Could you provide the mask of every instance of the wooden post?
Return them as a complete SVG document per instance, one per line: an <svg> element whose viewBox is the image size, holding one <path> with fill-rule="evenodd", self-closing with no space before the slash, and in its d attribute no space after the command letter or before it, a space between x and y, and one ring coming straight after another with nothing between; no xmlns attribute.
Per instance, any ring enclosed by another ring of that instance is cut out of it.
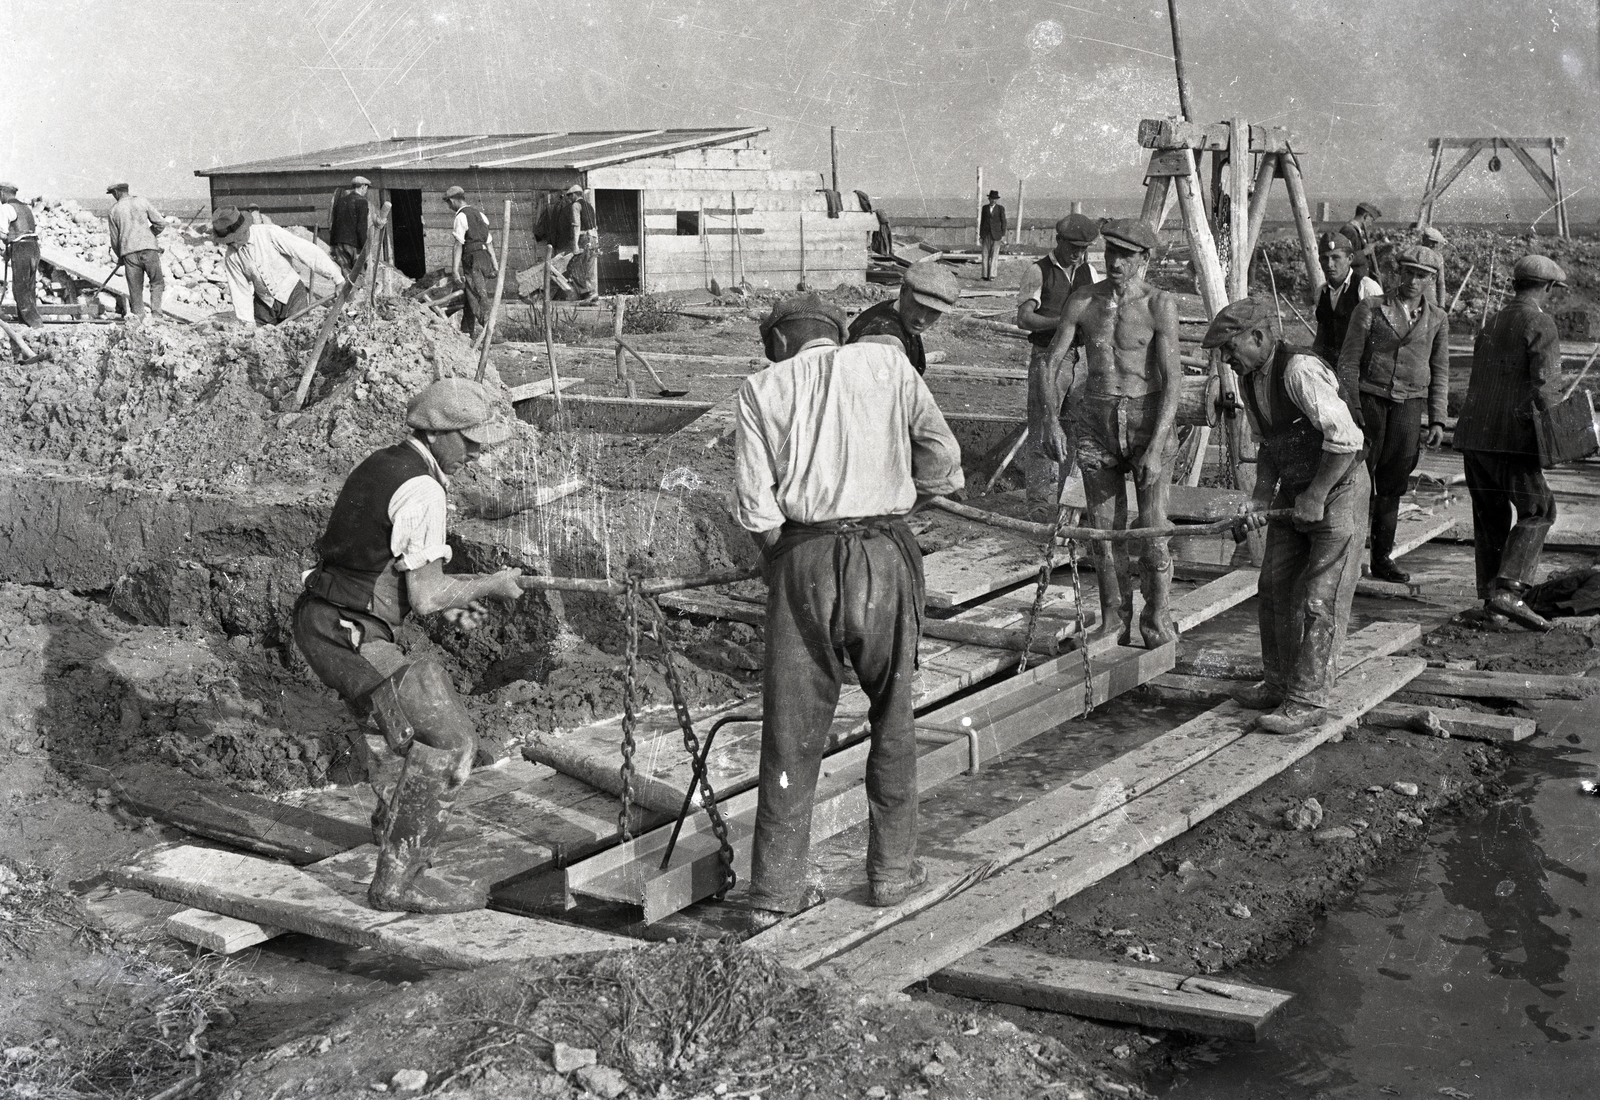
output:
<svg viewBox="0 0 1600 1100"><path fill-rule="evenodd" d="M1251 196L1246 248L1246 265L1247 269L1258 246L1268 204L1270 200L1271 183L1278 173L1279 153L1264 153L1256 175L1255 189Z"/></svg>
<svg viewBox="0 0 1600 1100"><path fill-rule="evenodd" d="M346 279L330 303L317 340L307 357L294 397L291 411L299 411L307 399L316 368L344 307L351 297L355 284L355 279ZM364 269L374 245L374 236L369 234L367 243L358 259L356 269ZM391 205L384 203L381 216L387 218Z"/></svg>
<svg viewBox="0 0 1600 1100"><path fill-rule="evenodd" d="M975 221L975 246L981 249L982 219L982 213L985 199L984 198L983 171L980 165L976 171L977 205L977 215Z"/></svg>
<svg viewBox="0 0 1600 1100"><path fill-rule="evenodd" d="M1559 172L1556 142L1552 138L1549 142L1549 149L1551 169L1551 177L1555 193L1555 209L1558 233L1564 239L1569 237L1569 230L1565 197Z"/></svg>
<svg viewBox="0 0 1600 1100"><path fill-rule="evenodd" d="M1229 122L1230 144L1228 166L1230 263L1228 287L1231 301L1248 296L1249 250L1249 195L1250 175L1249 127L1242 119L1235 117Z"/></svg>
<svg viewBox="0 0 1600 1100"><path fill-rule="evenodd" d="M730 237L730 285L737 285L738 265L738 248L739 244L736 226ZM732 191L730 193L730 201L735 202ZM736 209L736 203L732 209Z"/></svg>
<svg viewBox="0 0 1600 1100"><path fill-rule="evenodd" d="M486 374L500 304L502 297L506 268L508 264L512 207L512 200L508 198L504 204L502 249L497 271L494 294L488 316L485 320L483 339L475 381L482 382Z"/></svg>
<svg viewBox="0 0 1600 1100"><path fill-rule="evenodd" d="M830 126L830 149L831 171L832 191L839 192L838 156L836 134L836 126Z"/></svg>
<svg viewBox="0 0 1600 1100"><path fill-rule="evenodd" d="M1150 178L1147 184L1140 219L1154 230L1159 232L1166 217L1173 192L1170 176L1156 176Z"/></svg>
<svg viewBox="0 0 1600 1100"><path fill-rule="evenodd" d="M1319 259L1314 227L1312 223L1303 181L1292 154L1286 153L1279 158L1294 217L1296 227L1304 254L1304 259L1311 283L1309 300L1315 303L1325 282Z"/></svg>
<svg viewBox="0 0 1600 1100"><path fill-rule="evenodd" d="M616 381L626 383L627 377L626 354L620 343L623 334L625 309L628 300L627 296L618 294L615 299L615 303L613 323L613 332L615 351L615 365Z"/></svg>
<svg viewBox="0 0 1600 1100"><path fill-rule="evenodd" d="M1437 182L1442 165L1443 143L1436 138L1424 191L1424 196L1419 205L1416 228L1420 229L1427 228L1431 223L1432 208L1433 204L1430 197Z"/></svg>
<svg viewBox="0 0 1600 1100"><path fill-rule="evenodd" d="M1018 178L1018 194L1014 240L1017 246L1022 245L1022 224L1024 207L1025 179Z"/></svg>
<svg viewBox="0 0 1600 1100"><path fill-rule="evenodd" d="M389 256L388 239L390 202L385 201L376 220L369 229L369 239L375 231L378 237L379 247L371 252L367 273L369 289L367 307L369 312L375 309L376 287L376 276L381 262Z"/></svg>
<svg viewBox="0 0 1600 1100"><path fill-rule="evenodd" d="M742 233L740 224L736 193L730 191L733 225L733 236L736 243L740 285L747 285L748 281L743 252Z"/></svg>
<svg viewBox="0 0 1600 1100"><path fill-rule="evenodd" d="M807 289L806 252L804 222L804 210L799 212L799 283L797 289L803 292Z"/></svg>
<svg viewBox="0 0 1600 1100"><path fill-rule="evenodd" d="M1168 0L1168 5L1176 75L1179 97L1180 112L1185 121L1192 121L1193 117L1188 83L1186 76L1177 8L1177 0Z"/></svg>
<svg viewBox="0 0 1600 1100"><path fill-rule="evenodd" d="M552 388L552 396L558 415L562 407L562 397L553 338L552 321L551 279L554 253L553 245L546 243L546 260L544 273L543 326L549 364L549 372Z"/></svg>
<svg viewBox="0 0 1600 1100"><path fill-rule="evenodd" d="M1178 151L1186 160L1188 175L1172 177L1178 196L1178 204L1188 236L1199 289L1208 317L1214 318L1228 301L1226 285L1210 226L1199 190L1193 151L1186 149Z"/></svg>

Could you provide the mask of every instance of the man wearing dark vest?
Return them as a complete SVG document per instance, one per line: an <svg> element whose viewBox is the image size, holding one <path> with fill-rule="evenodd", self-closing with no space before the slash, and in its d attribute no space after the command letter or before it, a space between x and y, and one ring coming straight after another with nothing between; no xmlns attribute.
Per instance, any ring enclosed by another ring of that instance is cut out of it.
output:
<svg viewBox="0 0 1600 1100"><path fill-rule="evenodd" d="M1029 384L1027 402L1029 436L1018 456L1024 474L1030 511L1053 515L1062 479L1056 462L1043 452L1043 444L1051 423L1060 423L1066 411L1063 407L1046 407L1044 373L1050 358L1049 349L1066 302L1073 292L1092 286L1101 277L1087 258L1088 247L1101 235L1098 224L1082 214L1073 214L1056 222L1054 249L1024 270L1018 295L1017 325L1030 333ZM1075 369L1082 340L1075 340L1065 364L1069 371ZM1064 384L1057 381L1061 393L1072 389L1070 379Z"/></svg>
<svg viewBox="0 0 1600 1100"><path fill-rule="evenodd" d="M1316 328L1313 349L1330 362L1337 361L1351 317L1360 301L1383 294L1382 288L1373 278L1356 276L1351 261L1351 247L1347 237L1338 233L1323 233L1319 240L1319 255L1326 283L1319 295L1315 310Z"/></svg>
<svg viewBox="0 0 1600 1100"><path fill-rule="evenodd" d="M457 281L462 285L465 299L460 321L461 331L472 337L476 321L487 321L489 306L489 281L495 278L498 270L493 251L493 239L488 220L480 209L467 203L464 190L458 186L452 186L445 191L445 200L453 212L452 235L454 242L452 270Z"/></svg>
<svg viewBox="0 0 1600 1100"><path fill-rule="evenodd" d="M1400 504L1420 455L1422 424L1427 421L1427 446L1438 447L1444 436L1449 386L1448 319L1443 309L1427 300L1423 290L1434 283L1440 264L1437 252L1409 244L1398 250L1399 280L1393 293L1361 302L1353 314L1339 355L1337 373L1341 386L1358 389L1373 496L1371 508L1371 575L1377 580L1404 583L1410 579L1392 560Z"/></svg>
<svg viewBox="0 0 1600 1100"><path fill-rule="evenodd" d="M381 797L372 821L379 855L367 900L376 909L428 913L460 912L485 905L483 890L426 871L446 828L456 789L469 775L477 748L475 728L444 667L434 658L411 659L395 641L406 615L443 612L465 631L481 624L487 599L516 600L521 594L516 568L489 575L447 574L442 570L452 553L446 539L446 479L512 432L509 422L495 418L489 390L472 380L451 377L428 385L407 406L408 438L369 456L347 477L317 548L319 565L308 573L292 619L295 642L314 672L358 714L375 722L390 748L405 759L395 788Z"/></svg>
<svg viewBox="0 0 1600 1100"><path fill-rule="evenodd" d="M980 246L982 277L984 281L992 281L999 252L1007 233L1007 221L1005 207L999 203L1000 193L992 189L988 194L988 201L982 208L980 215Z"/></svg>
<svg viewBox="0 0 1600 1100"><path fill-rule="evenodd" d="M9 270L9 283L20 321L32 329L42 329L43 321L37 307L37 274L40 251L35 219L31 206L17 199L17 187L10 183L0 183L0 239L4 242L5 260Z"/></svg>
<svg viewBox="0 0 1600 1100"><path fill-rule="evenodd" d="M1373 253L1376 242L1372 227L1382 215L1378 208L1368 202L1362 202L1357 205L1353 219L1338 230L1351 246L1352 265L1357 273L1358 280L1363 277L1373 277L1376 282L1377 267Z"/></svg>
<svg viewBox="0 0 1600 1100"><path fill-rule="evenodd" d="M850 324L845 343L850 344L861 342L882 343L897 347L905 354L919 375L925 374L927 363L922 334L930 329L959 298L960 284L954 273L937 262L925 261L914 264L906 270L898 298L884 301L863 311Z"/></svg>
<svg viewBox="0 0 1600 1100"><path fill-rule="evenodd" d="M1211 322L1201 346L1218 349L1240 374L1240 390L1259 440L1253 508L1294 511L1292 518L1271 520L1267 525L1264 559L1258 584L1258 614L1265 680L1237 697L1245 706L1272 711L1258 719L1261 730L1281 734L1298 733L1322 720L1336 681L1368 523L1370 480L1362 459L1363 439L1328 363L1317 355L1285 344L1274 326L1272 302L1248 297L1225 306Z"/></svg>
<svg viewBox="0 0 1600 1100"><path fill-rule="evenodd" d="M350 188L337 193L333 203L329 241L333 257L347 278L356 277L355 267L367 243L371 213L367 197L371 184L365 176L357 176L352 179Z"/></svg>
<svg viewBox="0 0 1600 1100"><path fill-rule="evenodd" d="M1477 588L1490 624L1501 627L1509 620L1532 629L1548 629L1549 624L1526 604L1522 596L1534 578L1545 538L1556 517L1556 503L1542 471L1532 414L1549 409L1561 400L1561 352L1556 324L1543 308L1554 286L1565 286L1565 273L1552 258L1534 254L1521 257L1513 267L1513 300L1490 320L1476 340L1469 383L1454 434L1454 447L1461 452L1473 511Z"/></svg>

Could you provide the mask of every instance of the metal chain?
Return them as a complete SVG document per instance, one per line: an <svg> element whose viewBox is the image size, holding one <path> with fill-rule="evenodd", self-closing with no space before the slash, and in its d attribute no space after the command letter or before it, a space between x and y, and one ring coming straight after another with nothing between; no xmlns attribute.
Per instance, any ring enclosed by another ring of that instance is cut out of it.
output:
<svg viewBox="0 0 1600 1100"><path fill-rule="evenodd" d="M1017 673L1027 670L1035 639L1037 623L1054 569L1054 559L1058 536L1068 513L1068 506L1061 502L1058 490L1056 513L1046 545L1038 576L1035 593L1028 616L1023 646L1019 658Z"/></svg>
<svg viewBox="0 0 1600 1100"><path fill-rule="evenodd" d="M1079 568L1076 540L1068 540L1067 547L1070 564L1070 571L1076 612L1077 638L1082 653L1084 676L1084 707L1083 716L1088 716L1092 712L1094 704L1093 691L1093 678L1084 608L1083 592Z"/></svg>
<svg viewBox="0 0 1600 1100"><path fill-rule="evenodd" d="M639 578L630 576L626 581L625 604L626 637L620 778L621 782L621 801L618 819L619 834L625 843L632 839L630 820L633 797L635 738L636 723L637 667L639 635L638 609L639 595Z"/></svg>
<svg viewBox="0 0 1600 1100"><path fill-rule="evenodd" d="M682 731L684 743L691 765L700 758L700 743L694 729L685 691L673 660L673 653L666 636L666 616L654 597L646 597L645 602L653 614L652 633L662 651L665 673L677 719ZM704 770L697 777L701 802L719 846L719 860L722 884L714 896L720 902L738 881L734 866L734 853L729 837L726 823L717 804L715 792Z"/></svg>

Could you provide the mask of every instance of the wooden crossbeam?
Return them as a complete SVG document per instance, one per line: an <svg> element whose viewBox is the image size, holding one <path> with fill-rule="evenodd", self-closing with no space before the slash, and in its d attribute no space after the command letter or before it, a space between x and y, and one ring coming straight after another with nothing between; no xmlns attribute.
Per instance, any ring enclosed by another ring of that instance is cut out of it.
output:
<svg viewBox="0 0 1600 1100"><path fill-rule="evenodd" d="M1490 138L1434 138L1429 140L1429 149L1452 148L1466 148L1476 144L1491 141L1506 145L1517 144L1563 149L1567 141L1565 136L1519 137L1497 137Z"/></svg>
<svg viewBox="0 0 1600 1100"><path fill-rule="evenodd" d="M1513 154L1543 191L1552 204L1559 202L1555 181L1532 157L1522 145L1513 143L1507 146Z"/></svg>
<svg viewBox="0 0 1600 1100"><path fill-rule="evenodd" d="M1465 151L1453 166L1426 191L1422 201L1431 206L1472 162L1488 143L1487 139L1478 139L1467 146Z"/></svg>

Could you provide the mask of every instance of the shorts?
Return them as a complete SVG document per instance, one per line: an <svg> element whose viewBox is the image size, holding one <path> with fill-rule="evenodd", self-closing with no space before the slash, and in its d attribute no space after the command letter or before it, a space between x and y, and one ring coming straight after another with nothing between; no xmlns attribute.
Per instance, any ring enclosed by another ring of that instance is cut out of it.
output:
<svg viewBox="0 0 1600 1100"><path fill-rule="evenodd" d="M1131 472L1133 460L1143 454L1150 445L1159 413L1162 395L1159 391L1136 397L1099 396L1085 395L1073 403L1071 421L1077 433L1076 453L1079 465L1084 471ZM1168 470L1177 450L1176 431L1171 431L1163 442L1162 467Z"/></svg>

